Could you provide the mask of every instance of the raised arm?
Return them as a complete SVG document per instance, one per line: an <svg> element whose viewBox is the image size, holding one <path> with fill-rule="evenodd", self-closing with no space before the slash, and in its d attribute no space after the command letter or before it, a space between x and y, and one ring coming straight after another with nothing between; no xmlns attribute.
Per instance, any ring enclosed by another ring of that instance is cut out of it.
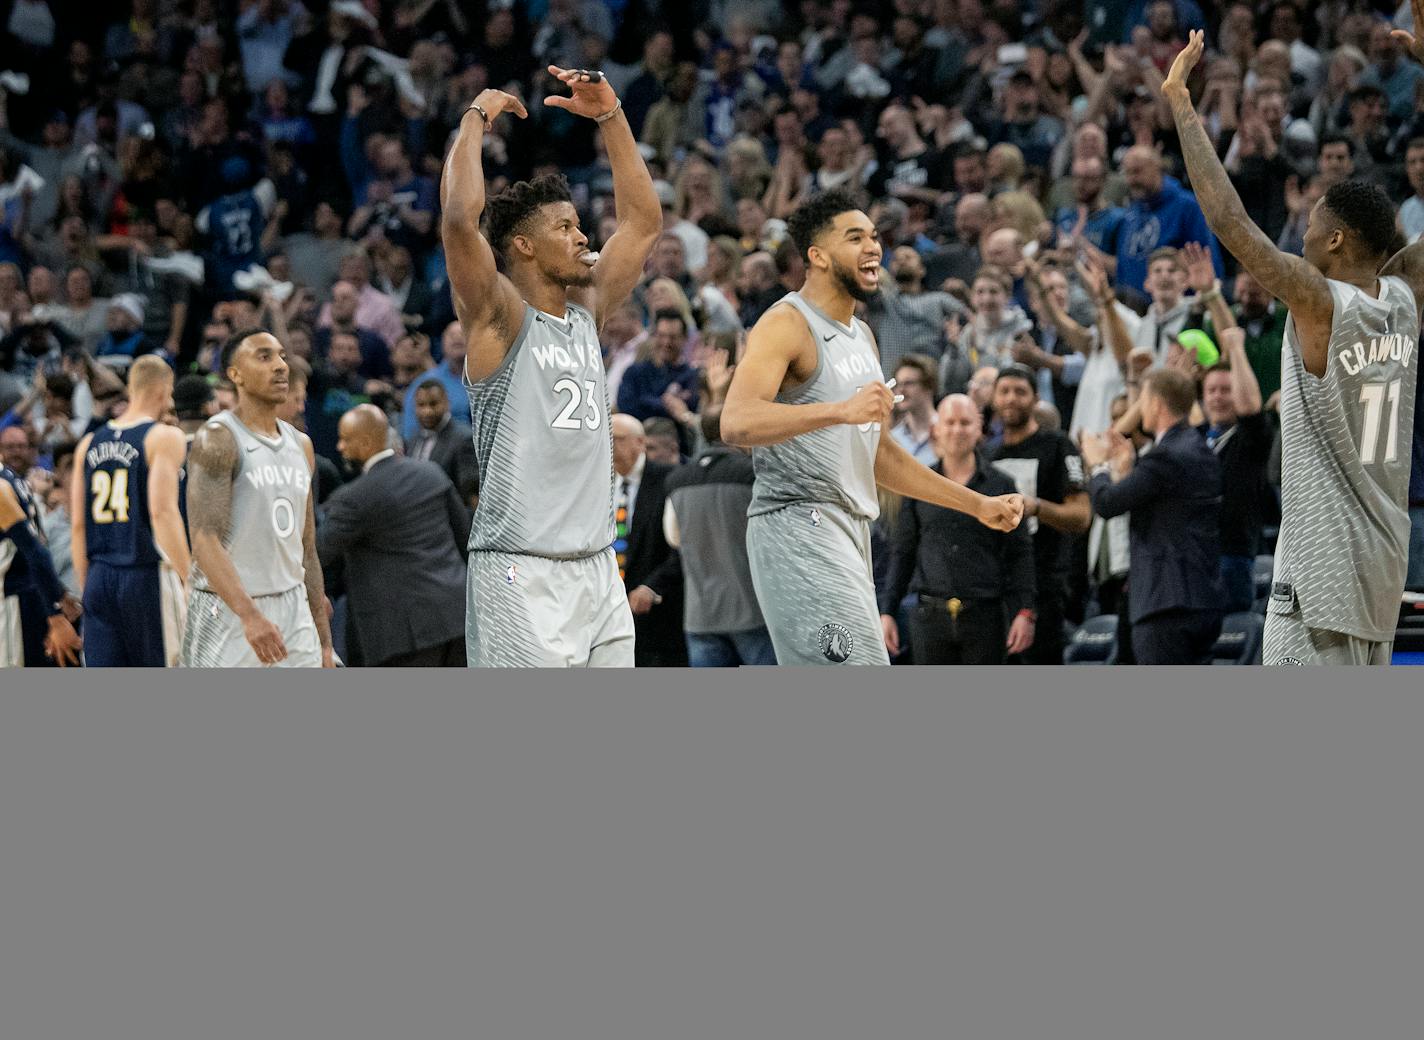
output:
<svg viewBox="0 0 1424 1040"><path fill-rule="evenodd" d="M799 358L802 372L809 374L814 367L815 350L806 321L791 305L779 305L766 312L749 333L743 358L737 365L724 403L721 425L724 440L730 445L746 448L774 444L808 432L843 423L888 422L893 396L880 380L872 380L846 401L788 405L774 400Z"/></svg>
<svg viewBox="0 0 1424 1040"><path fill-rule="evenodd" d="M274 664L286 658L287 651L279 629L259 611L254 601L243 587L225 545L231 516L232 487L238 468L238 446L231 432L221 422L208 422L196 433L189 456L188 500L193 562L205 577L210 588L242 622L245 636L263 664Z"/></svg>
<svg viewBox="0 0 1424 1040"><path fill-rule="evenodd" d="M1234 325L1228 328L1219 330L1217 338L1230 363L1233 406L1239 418L1257 415L1262 411L1263 405L1259 382L1245 352L1245 330Z"/></svg>
<svg viewBox="0 0 1424 1040"><path fill-rule="evenodd" d="M303 560L305 584L310 611L317 630L322 658L322 668L335 667L332 638L326 607L324 580L317 548L315 510L316 486L316 468L314 450L311 440L304 434L299 434L312 478L312 484L308 499L303 538Z"/></svg>
<svg viewBox="0 0 1424 1040"><path fill-rule="evenodd" d="M1283 253L1250 219L1193 106L1186 79L1204 51L1204 33L1193 31L1185 48L1177 55L1162 88L1175 120L1190 183L1211 231L1258 281L1289 308L1296 325L1302 358L1307 370L1320 377L1325 372L1334 299L1323 274L1302 258Z"/></svg>
<svg viewBox="0 0 1424 1040"><path fill-rule="evenodd" d="M566 70L550 64L548 71L572 90L572 96L550 95L544 99L544 105L596 120L601 129L613 179L616 228L602 249L594 270L594 314L598 326L626 300L641 278L647 258L662 229L662 208L619 99L602 73L584 70Z"/></svg>
<svg viewBox="0 0 1424 1040"><path fill-rule="evenodd" d="M1424 242L1418 242L1397 252L1380 271L1381 276L1396 276L1404 279L1414 293L1417 303L1424 305ZM1404 30L1393 30L1390 35L1403 45L1414 60L1424 64L1424 39ZM1411 0L1412 27L1424 31L1424 0Z"/></svg>
<svg viewBox="0 0 1424 1040"><path fill-rule="evenodd" d="M145 437L145 450L149 470L147 493L151 520L158 549L186 586L190 569L190 554L188 541L179 507L179 475L185 460L186 443L183 433L178 428L156 423Z"/></svg>
<svg viewBox="0 0 1424 1040"><path fill-rule="evenodd" d="M517 333L517 316L523 312L519 294L510 281L498 272L494 251L479 229L486 198L481 149L487 125L507 110L523 118L528 114L519 99L499 90L483 90L461 119L460 128L445 165L440 185L441 233L454 308L467 338L466 372L474 380L483 379L497 369Z"/></svg>

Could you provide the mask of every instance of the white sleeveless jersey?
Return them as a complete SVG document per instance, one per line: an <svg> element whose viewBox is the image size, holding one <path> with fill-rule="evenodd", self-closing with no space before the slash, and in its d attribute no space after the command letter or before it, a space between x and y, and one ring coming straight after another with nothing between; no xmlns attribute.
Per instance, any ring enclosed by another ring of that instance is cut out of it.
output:
<svg viewBox="0 0 1424 1040"><path fill-rule="evenodd" d="M1282 430L1282 524L1277 547L1271 611L1289 613L1293 599L1298 599L1306 625L1374 641L1393 640L1405 577L1410 526L1407 504L1418 359L1419 311L1413 292L1401 278L1385 277L1377 299L1348 283L1329 281L1334 304L1326 373L1319 379L1305 371L1293 318L1287 320L1283 344L1280 410Z"/></svg>
<svg viewBox="0 0 1424 1040"><path fill-rule="evenodd" d="M587 557L607 549L614 541L612 437L601 347L593 314L571 303L563 320L526 305L521 328L498 370L477 384L466 382L480 472L480 492L469 544L470 551L490 551L566 559Z"/></svg>
<svg viewBox="0 0 1424 1040"><path fill-rule="evenodd" d="M312 480L308 461L295 428L278 419L279 436L275 441L249 429L229 410L210 419L208 425L221 425L231 432L237 443L238 471L232 485L231 518L224 544L245 591L251 596L268 596L287 592L305 583L303 539ZM194 588L211 592L208 580L194 561Z"/></svg>
<svg viewBox="0 0 1424 1040"><path fill-rule="evenodd" d="M753 516L797 504L829 503L865 520L875 520L879 511L875 473L875 460L882 431L878 422L859 425L835 424L775 444L752 448L755 480L749 515ZM842 325L794 291L781 301L796 307L806 320L817 348L817 365L807 381L778 393L776 402L795 405L840 401L851 398L864 383L882 380L881 366L866 325L854 319L851 326Z"/></svg>

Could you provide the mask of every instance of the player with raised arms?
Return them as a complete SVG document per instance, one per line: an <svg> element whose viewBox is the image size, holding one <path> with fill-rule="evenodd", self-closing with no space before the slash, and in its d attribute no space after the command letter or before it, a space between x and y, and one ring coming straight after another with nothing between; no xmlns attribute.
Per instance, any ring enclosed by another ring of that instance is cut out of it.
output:
<svg viewBox="0 0 1424 1040"><path fill-rule="evenodd" d="M467 339L465 370L482 488L471 532L467 593L467 656L470 666L633 666L634 625L614 554L614 489L609 411L598 329L632 292L662 226L661 206L618 98L600 72L548 68L573 96L550 95L544 103L596 121L612 168L617 227L598 255L590 251L565 179L556 175L514 184L487 203L480 151L485 133L501 115L528 116L520 100L499 90L483 90L464 115L441 182L442 234L455 309Z"/></svg>
<svg viewBox="0 0 1424 1040"><path fill-rule="evenodd" d="M1389 664L1405 578L1409 532L1407 493L1418 365L1419 301L1424 290L1424 252L1418 244L1391 256L1398 244L1394 204L1380 187L1356 180L1332 186L1309 214L1302 257L1283 253L1250 219L1194 109L1186 81L1204 51L1203 33L1193 30L1161 88L1174 114L1190 183L1212 231L1250 274L1289 309L1282 350L1281 421L1282 451L1282 518L1263 646L1263 664ZM1422 52L1412 37L1405 34L1416 57Z"/></svg>

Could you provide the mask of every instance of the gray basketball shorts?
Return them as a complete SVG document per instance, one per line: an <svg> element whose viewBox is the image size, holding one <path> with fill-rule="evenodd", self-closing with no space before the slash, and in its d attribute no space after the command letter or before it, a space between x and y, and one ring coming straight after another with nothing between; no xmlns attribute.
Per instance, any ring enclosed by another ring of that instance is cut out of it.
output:
<svg viewBox="0 0 1424 1040"><path fill-rule="evenodd" d="M747 547L754 588L774 646L779 665L889 665L875 594L871 562L869 523L834 505L805 503L748 518Z"/></svg>
<svg viewBox="0 0 1424 1040"><path fill-rule="evenodd" d="M1264 628L1262 658L1263 665L1360 666L1373 665L1386 666L1391 663L1393 642L1372 641L1336 631L1308 627L1297 601L1289 611L1273 602L1269 606Z"/></svg>
<svg viewBox="0 0 1424 1040"><path fill-rule="evenodd" d="M263 665L246 638L242 622L215 593L194 588L189 597L186 624L179 663L179 667L222 668L321 668L321 643L310 610L305 586L298 586L285 592L269 596L253 597L259 612L279 629L287 651L287 657L274 665Z"/></svg>
<svg viewBox="0 0 1424 1040"><path fill-rule="evenodd" d="M487 551L470 552L468 567L466 637L469 667L634 667L634 622L612 547L592 556L569 560Z"/></svg>

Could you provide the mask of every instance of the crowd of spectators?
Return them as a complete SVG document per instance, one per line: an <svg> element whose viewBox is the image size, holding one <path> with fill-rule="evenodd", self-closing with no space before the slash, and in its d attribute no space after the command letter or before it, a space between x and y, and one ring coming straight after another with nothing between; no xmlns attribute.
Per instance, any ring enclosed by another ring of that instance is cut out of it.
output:
<svg viewBox="0 0 1424 1040"><path fill-rule="evenodd" d="M1137 397L1149 371L1171 366L1209 389L1189 418L1215 448L1229 428L1250 415L1252 452L1232 463L1252 495L1222 512L1220 542L1237 589L1243 560L1271 549L1283 308L1220 252L1183 177L1176 135L1159 83L1190 28L1206 28L1210 53L1192 82L1199 109L1252 218L1284 248L1299 251L1308 208L1336 181L1366 177L1399 199L1401 241L1424 235L1424 72L1389 34L1410 24L1408 3L1297 0L1200 6L1195 0L801 0L487 0L142 0L100 5L74 0L2 0L0 25L0 451L57 510L74 441L124 408L123 369L138 354L156 353L212 391L187 394L208 410L232 403L215 352L231 330L262 323L280 337L301 373L306 400L293 412L324 459L321 498L360 471L338 451L340 419L362 403L386 414L394 447L441 464L468 505L479 495L461 378L464 348L444 273L437 191L444 156L469 100L490 85L522 97L530 118L500 120L485 137L484 162L491 195L509 181L556 170L567 176L594 248L613 227L611 177L595 124L539 102L557 86L546 66L602 68L618 93L654 178L666 221L641 286L603 330L612 402L644 427L648 457L685 462L707 446L702 417L724 394L745 331L804 275L784 221L808 193L836 186L858 192L881 235L888 277L863 312L905 397L892 434L924 460L993 484L978 458L1032 497L1033 583L1016 561L1001 601L1037 614L1037 661L1055 659L1063 625L1120 605L1132 570L1125 517L1092 516L1078 444L1115 423L1144 448ZM880 593L914 590L914 571L896 557L902 511L889 501L877 528ZM1254 377L1255 398L1227 379L1213 392L1210 357L1194 332ZM1417 436L1412 502L1417 541L1424 540L1424 479ZM1246 333L1240 352L1220 348L1221 332L1235 324ZM961 419L970 406L982 417L972 446Z"/></svg>

